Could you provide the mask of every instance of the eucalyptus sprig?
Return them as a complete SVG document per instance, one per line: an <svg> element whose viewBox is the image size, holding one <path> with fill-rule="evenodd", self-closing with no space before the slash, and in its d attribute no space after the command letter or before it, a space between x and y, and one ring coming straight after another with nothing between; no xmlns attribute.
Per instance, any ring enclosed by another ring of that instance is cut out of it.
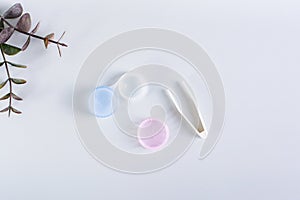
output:
<svg viewBox="0 0 300 200"><path fill-rule="evenodd" d="M4 88L8 82L9 88L9 92L0 98L0 101L8 99L9 105L5 108L0 111L1 113L8 112L8 116L10 116L11 112L18 114L23 113L12 106L12 100L22 101L22 98L17 95L13 92L13 84L25 84L26 80L20 78L16 78L12 77L10 71L10 67L26 68L26 65L18 64L12 62L7 60L6 56L13 56L21 52L26 50L29 45L32 38L41 39L44 43L46 49L50 43L55 44L57 47L59 55L61 56L61 51L60 47L67 47L67 45L60 42L65 33L62 34L58 40L54 40L54 33L51 33L43 37L35 34L39 28L40 23L38 22L34 28L30 32L31 26L31 18L29 13L23 13L23 8L20 3L16 3L10 8L2 15L0 15L0 47L2 58L3 59L0 63L0 68L4 65L7 78L4 82L0 82L0 89ZM21 47L17 47L9 44L7 42L16 31L27 37L26 41ZM18 19L16 25L12 25L11 19Z"/></svg>

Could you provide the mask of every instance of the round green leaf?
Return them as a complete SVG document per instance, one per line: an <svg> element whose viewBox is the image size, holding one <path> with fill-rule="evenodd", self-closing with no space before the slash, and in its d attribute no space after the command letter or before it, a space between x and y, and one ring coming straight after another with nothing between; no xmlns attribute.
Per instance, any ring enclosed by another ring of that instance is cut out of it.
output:
<svg viewBox="0 0 300 200"><path fill-rule="evenodd" d="M1 47L5 54L8 55L15 55L21 51L21 49L17 47L11 45L5 44L1 44Z"/></svg>

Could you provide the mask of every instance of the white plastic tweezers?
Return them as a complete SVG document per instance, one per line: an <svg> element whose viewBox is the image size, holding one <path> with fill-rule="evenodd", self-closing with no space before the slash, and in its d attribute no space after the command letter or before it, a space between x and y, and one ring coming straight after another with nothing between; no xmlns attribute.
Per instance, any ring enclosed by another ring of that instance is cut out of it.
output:
<svg viewBox="0 0 300 200"><path fill-rule="evenodd" d="M189 104L191 107L191 112L194 112L193 115L198 117L197 122L199 123L196 125L194 125L186 116L178 104L172 92L168 89L166 90L167 96L168 96L175 107L177 111L182 117L184 120L201 138L205 139L207 136L206 126L205 126L201 113L199 112L195 103L195 100L192 93L184 81L180 82L179 81L179 85L186 96L189 102Z"/></svg>

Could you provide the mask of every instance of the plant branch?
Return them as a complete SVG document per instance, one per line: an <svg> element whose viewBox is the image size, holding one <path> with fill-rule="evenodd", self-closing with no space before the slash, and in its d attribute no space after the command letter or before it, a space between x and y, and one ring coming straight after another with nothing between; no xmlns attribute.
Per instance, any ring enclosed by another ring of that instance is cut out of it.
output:
<svg viewBox="0 0 300 200"><path fill-rule="evenodd" d="M8 60L7 62L3 49L1 44L0 46L1 52L3 59L7 75L9 84L9 103L8 116L10 117L11 112L12 96L12 82L8 66Z"/></svg>
<svg viewBox="0 0 300 200"><path fill-rule="evenodd" d="M68 47L68 45L61 42L62 37L64 36L65 32L60 36L58 40L54 38L54 33L51 33L44 37L36 34L40 23L38 22L32 30L31 27L31 17L29 13L23 13L23 8L20 3L16 3L1 15L0 13L0 49L2 57L3 58L0 63L0 67L5 66L5 68L7 79L0 83L0 89L4 88L5 86L9 84L9 93L5 94L4 96L0 97L0 101L5 100L9 100L9 104L5 109L0 110L0 114L8 111L8 117L10 117L11 113L21 114L22 112L13 107L13 100L22 101L23 99L17 95L13 93L13 84L21 85L26 83L25 79L11 77L10 67L22 68L26 68L26 65L18 64L14 63L7 60L6 56L12 56L17 55L20 51L25 51L30 44L32 38L42 40L46 49L49 44L55 44L57 47L59 55L61 56L61 47ZM15 33L19 33L18 37L19 36L27 37L27 39L21 47L11 45L7 42ZM15 23L11 22L10 20L19 20Z"/></svg>
<svg viewBox="0 0 300 200"><path fill-rule="evenodd" d="M23 31L17 28L7 21L4 17L0 16L1 20L9 26L13 28L18 32L23 34L39 39L44 40L47 38L37 35L35 35L35 34ZM60 45L66 47L67 47L67 44L59 42L60 41L56 41L54 40L49 39L47 40L51 43L57 44L55 45Z"/></svg>

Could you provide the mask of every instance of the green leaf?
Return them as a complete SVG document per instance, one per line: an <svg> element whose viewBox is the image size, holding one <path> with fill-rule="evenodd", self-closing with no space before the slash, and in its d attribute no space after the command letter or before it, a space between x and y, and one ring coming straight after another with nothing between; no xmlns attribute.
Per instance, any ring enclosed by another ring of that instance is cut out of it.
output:
<svg viewBox="0 0 300 200"><path fill-rule="evenodd" d="M18 96L13 93L12 92L12 96L15 100L20 101L24 100L22 98Z"/></svg>
<svg viewBox="0 0 300 200"><path fill-rule="evenodd" d="M27 81L23 79L11 78L12 82L16 84L25 84L26 82Z"/></svg>
<svg viewBox="0 0 300 200"><path fill-rule="evenodd" d="M22 112L12 107L11 106L11 111L17 114L21 114Z"/></svg>
<svg viewBox="0 0 300 200"><path fill-rule="evenodd" d="M0 98L0 100L4 100L9 98L10 97L10 93L7 94Z"/></svg>
<svg viewBox="0 0 300 200"><path fill-rule="evenodd" d="M27 66L19 64L11 63L13 62L8 62L10 65L15 67L22 68L27 68Z"/></svg>
<svg viewBox="0 0 300 200"><path fill-rule="evenodd" d="M7 107L1 110L0 111L1 113L6 112L9 110L9 107Z"/></svg>
<svg viewBox="0 0 300 200"><path fill-rule="evenodd" d="M21 49L17 47L11 45L5 44L1 44L1 47L6 55L11 55L9 56L15 55L21 51Z"/></svg>
<svg viewBox="0 0 300 200"><path fill-rule="evenodd" d="M7 79L6 81L5 81L1 83L0 84L0 89L1 89L5 86L8 81Z"/></svg>

